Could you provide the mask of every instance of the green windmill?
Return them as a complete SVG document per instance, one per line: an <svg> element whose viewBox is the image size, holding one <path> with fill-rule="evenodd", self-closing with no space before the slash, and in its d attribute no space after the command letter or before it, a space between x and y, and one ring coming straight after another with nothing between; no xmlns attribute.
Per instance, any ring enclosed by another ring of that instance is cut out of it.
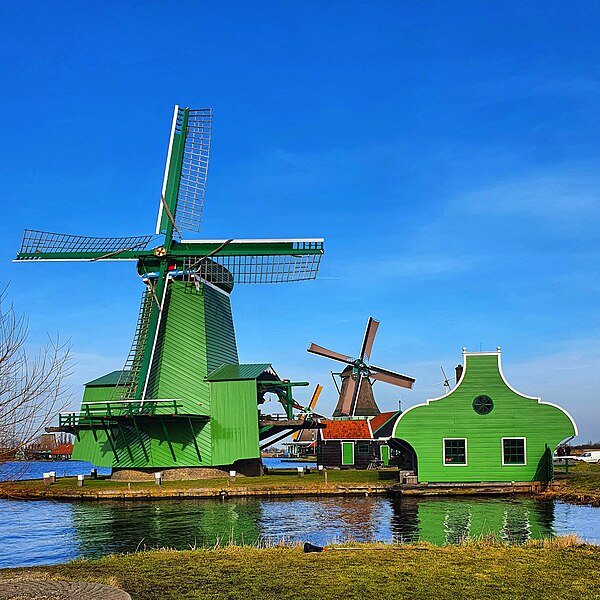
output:
<svg viewBox="0 0 600 600"><path fill-rule="evenodd" d="M26 230L16 261L72 261L134 260L145 285L133 342L124 368L86 384L80 412L60 414L58 430L75 434L74 458L112 467L115 473L134 470L187 469L181 476L190 476L190 468L236 467L240 471L257 472L261 444L271 443L311 423L294 417L294 411L302 408L292 397L293 386L309 384L280 379L270 364L239 364L230 300L234 283L278 283L315 279L323 251L323 239L205 240L183 239L182 231L199 231L207 177L212 126L212 109L192 109L175 106L156 230L162 240L157 246L155 236L98 238ZM285 409L285 415L263 416L256 408L267 399L273 393Z"/></svg>

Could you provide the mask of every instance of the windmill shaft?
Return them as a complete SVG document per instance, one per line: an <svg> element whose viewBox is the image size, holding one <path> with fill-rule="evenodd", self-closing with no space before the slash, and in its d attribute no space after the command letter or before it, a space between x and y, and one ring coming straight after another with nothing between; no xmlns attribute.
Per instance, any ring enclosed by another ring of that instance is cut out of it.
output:
<svg viewBox="0 0 600 600"><path fill-rule="evenodd" d="M170 247L174 230L176 227L174 215L176 215L177 204L185 146L185 141L187 133L187 125L189 114L189 109L185 109L181 110L176 108L176 113L174 119L174 128L172 132L170 148L169 163L167 167L167 172L166 183L164 193L161 197L161 208L164 208L157 233L161 232L165 234L165 247ZM178 129L177 135L173 135L176 133L175 129Z"/></svg>
<svg viewBox="0 0 600 600"><path fill-rule="evenodd" d="M242 240L231 239L232 240L200 241L196 242L184 241L174 244L172 251L175 254L201 257L213 253L218 250L218 256L252 256L275 255L309 256L323 254L323 239L307 240Z"/></svg>
<svg viewBox="0 0 600 600"><path fill-rule="evenodd" d="M173 242L170 248L165 244L168 256L181 258L194 257L200 259L216 253L219 256L317 256L323 255L323 241L278 241L264 240L266 241L224 240L223 241L194 243L186 242L181 243ZM126 247L122 249L108 250L53 250L47 251L43 249L36 251L32 248L21 249L16 258L18 261L37 260L80 260L84 261L99 260L135 260L154 257L154 250L132 250ZM143 246L150 240L149 235Z"/></svg>

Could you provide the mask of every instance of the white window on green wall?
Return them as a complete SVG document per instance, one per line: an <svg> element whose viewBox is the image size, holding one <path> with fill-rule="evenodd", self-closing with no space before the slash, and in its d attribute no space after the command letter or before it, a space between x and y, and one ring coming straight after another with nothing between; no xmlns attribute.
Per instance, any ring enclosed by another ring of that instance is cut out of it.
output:
<svg viewBox="0 0 600 600"><path fill-rule="evenodd" d="M443 464L446 466L467 466L467 442L466 438L443 438Z"/></svg>
<svg viewBox="0 0 600 600"><path fill-rule="evenodd" d="M526 437L516 437L514 438L502 438L502 465L526 465Z"/></svg>

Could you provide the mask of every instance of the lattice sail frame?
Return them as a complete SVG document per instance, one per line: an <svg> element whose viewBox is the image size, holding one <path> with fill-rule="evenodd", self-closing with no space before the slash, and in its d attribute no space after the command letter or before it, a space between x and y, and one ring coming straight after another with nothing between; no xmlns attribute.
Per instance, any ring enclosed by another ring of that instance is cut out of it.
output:
<svg viewBox="0 0 600 600"><path fill-rule="evenodd" d="M21 247L16 260L35 260L44 259L44 254L95 252L108 255L126 251L137 251L144 250L152 239L152 235L140 236L116 237L95 237L64 234L25 229Z"/></svg>
<svg viewBox="0 0 600 600"><path fill-rule="evenodd" d="M212 129L212 109L190 109L188 119L184 153L176 210L174 216L177 227L181 230L199 231L203 209L210 152Z"/></svg>
<svg viewBox="0 0 600 600"><path fill-rule="evenodd" d="M180 171L178 175L178 190L176 203L172 210L176 229L199 232L203 209L209 160L212 131L212 108L194 109L183 109L176 105L175 107L163 183L162 194L157 223L156 234L160 233L165 208L162 203L167 196L167 189L174 146L175 136L184 136L183 156ZM187 120L186 131L183 130L187 110Z"/></svg>
<svg viewBox="0 0 600 600"><path fill-rule="evenodd" d="M226 284L230 283L253 284L282 283L316 279L322 253L312 254L263 254L255 255L245 254L213 255L208 258L200 258L196 256L184 257L184 274L189 281L199 278L217 284L221 283ZM293 245L298 252L305 250L323 250L323 241L296 241Z"/></svg>

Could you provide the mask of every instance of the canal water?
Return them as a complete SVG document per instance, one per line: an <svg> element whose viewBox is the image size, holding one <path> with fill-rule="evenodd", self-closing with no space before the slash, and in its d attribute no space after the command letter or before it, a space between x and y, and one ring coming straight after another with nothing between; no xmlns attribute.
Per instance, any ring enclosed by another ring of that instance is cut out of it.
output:
<svg viewBox="0 0 600 600"><path fill-rule="evenodd" d="M600 544L600 509L551 501L537 501L531 498L503 499L470 498L466 499L396 499L385 497L334 497L291 499L184 500L87 502L22 501L0 500L0 568L59 563L80 557L94 558L109 554L164 547L186 549L233 541L240 544L252 544L259 541L284 542L308 541L321 545L342 540L401 542L424 540L439 544L451 543L491 533L504 540L520 543L530 539L573 533L592 543Z"/></svg>
<svg viewBox="0 0 600 600"><path fill-rule="evenodd" d="M18 480L41 479L44 472L52 471L56 472L57 477L69 476L75 476L81 474L89 475L91 469L96 468L98 474L103 475L111 475L111 468L103 467L95 467L92 463L81 461L63 460L65 461L10 461L0 464L0 481L13 480ZM300 466L307 467L315 467L316 462L300 462L296 460L277 458L264 458L263 462L265 466L270 469L292 469Z"/></svg>
<svg viewBox="0 0 600 600"><path fill-rule="evenodd" d="M343 540L397 542L428 541L437 544L457 543L463 540L491 534L498 538L515 543L522 543L528 540L574 533L590 543L600 544L600 508L576 505L555 501L538 501L528 497L504 498L393 498L373 496L369 497L352 497L265 499L125 501L95 502L22 501L0 500L0 568L58 563L81 557L94 558L113 553L132 552L140 549L163 548L187 549L231 542L246 544L308 541L320 545ZM46 471L55 470L58 476L88 473L93 464L65 462L4 464L0 469L0 478L38 478ZM268 459L271 468L297 466L292 463Z"/></svg>
<svg viewBox="0 0 600 600"><path fill-rule="evenodd" d="M0 464L0 481L15 480L41 479L44 472L54 471L58 477L69 477L81 474L89 475L92 468L96 468L98 473L102 475L111 475L111 469L103 467L96 467L91 463L83 461L77 461L66 460L62 461L10 461Z"/></svg>

